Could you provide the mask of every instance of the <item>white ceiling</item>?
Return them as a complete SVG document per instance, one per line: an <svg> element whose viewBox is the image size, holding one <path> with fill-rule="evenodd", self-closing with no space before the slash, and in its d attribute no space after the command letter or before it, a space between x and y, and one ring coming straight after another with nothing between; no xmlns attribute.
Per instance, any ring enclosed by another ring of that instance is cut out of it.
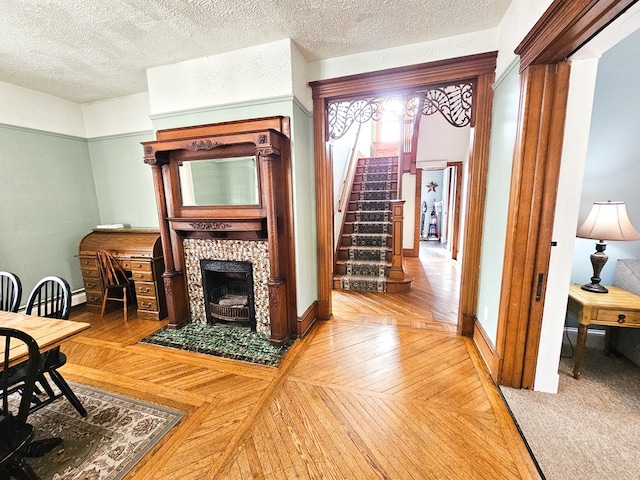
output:
<svg viewBox="0 0 640 480"><path fill-rule="evenodd" d="M308 61L312 61L426 41L497 27L511 0L0 0L0 81L81 103L87 103L147 91L146 69L289 38L295 42Z"/></svg>

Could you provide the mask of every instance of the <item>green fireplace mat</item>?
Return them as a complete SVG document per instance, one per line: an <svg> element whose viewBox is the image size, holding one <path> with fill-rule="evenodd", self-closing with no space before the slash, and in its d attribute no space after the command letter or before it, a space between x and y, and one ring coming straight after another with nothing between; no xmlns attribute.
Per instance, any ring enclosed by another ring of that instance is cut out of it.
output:
<svg viewBox="0 0 640 480"><path fill-rule="evenodd" d="M210 325L205 324L190 323L178 329L166 326L154 333L144 338L139 342L211 355L258 364L277 367L295 338L281 346L272 345L268 339L268 335L256 332L248 328L219 324Z"/></svg>

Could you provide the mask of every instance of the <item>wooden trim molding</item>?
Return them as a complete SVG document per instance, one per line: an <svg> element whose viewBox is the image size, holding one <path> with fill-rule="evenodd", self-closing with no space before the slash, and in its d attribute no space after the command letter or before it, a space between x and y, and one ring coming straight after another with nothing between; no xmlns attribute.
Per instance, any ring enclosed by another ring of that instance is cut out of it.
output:
<svg viewBox="0 0 640 480"><path fill-rule="evenodd" d="M308 307L302 315L297 318L297 327L296 332L299 337L305 337L309 332L311 328L315 323L318 317L318 303L319 302L315 301Z"/></svg>
<svg viewBox="0 0 640 480"><path fill-rule="evenodd" d="M414 198L414 237L412 249L403 249L404 256L415 257L419 257L420 241L420 223L421 205L420 207L421 199L422 177L422 168L416 168L416 186Z"/></svg>
<svg viewBox="0 0 640 480"><path fill-rule="evenodd" d="M495 71L497 52L489 52L481 54L459 57L426 63L353 75L331 79L310 82L314 98L332 99L330 100L357 98L386 91L397 90L403 91L414 88L428 85L443 84L458 80L474 78L481 74L493 73Z"/></svg>
<svg viewBox="0 0 640 480"><path fill-rule="evenodd" d="M459 235L460 229L461 200L462 190L462 174L463 162L448 162L447 167L454 167L456 172L455 205L452 224L453 224L453 233L451 239L448 240L451 246L451 256L453 260L457 260L458 256Z"/></svg>
<svg viewBox="0 0 640 480"><path fill-rule="evenodd" d="M490 372L498 371L500 367L500 358L486 332L477 318L474 318L475 328L474 327L473 340L475 345L486 364Z"/></svg>
<svg viewBox="0 0 640 480"><path fill-rule="evenodd" d="M517 388L533 388L538 353L544 297L551 245L551 236L557 196L557 186L562 148L570 65L565 59L597 34L631 6L637 0L555 0L514 52L521 56L521 85L520 112L511 184L504 265L496 346L496 350L502 361L500 369L492 374L496 383Z"/></svg>
<svg viewBox="0 0 640 480"><path fill-rule="evenodd" d="M514 52L521 57L520 72L524 71L530 64L552 64L565 59L586 43L616 18L638 1L636 0L556 0L548 9L518 46Z"/></svg>
<svg viewBox="0 0 640 480"><path fill-rule="evenodd" d="M557 65L533 65L527 68L522 76L521 88L523 128L518 134L513 165L503 271L497 341L497 349L503 360L499 383L516 388L532 388L544 300L543 291L548 273L553 221L560 162L570 67L568 62ZM543 282L538 288L538 278Z"/></svg>
<svg viewBox="0 0 640 480"><path fill-rule="evenodd" d="M356 98L386 91L404 91L432 85L471 79L475 84L472 118L476 119L470 156L469 195L465 233L465 254L462 261L462 285L469 284L467 288L462 288L460 301L458 327L459 332L471 335L477 299L477 287L484 206L493 92L492 88L495 72L497 51L481 54L333 79L311 82L313 97L316 188L316 210L318 233L318 315L320 319L328 319L332 314L331 297L333 270L333 181L331 160L327 145L327 101Z"/></svg>
<svg viewBox="0 0 640 480"><path fill-rule="evenodd" d="M475 110L476 126L472 143L468 173L468 193L466 201L466 212L464 235L464 252L462 257L459 314L457 332L462 335L473 336L474 320L476 314L478 291L478 281L485 206L491 122L492 118L493 90L494 73L478 75L477 80Z"/></svg>

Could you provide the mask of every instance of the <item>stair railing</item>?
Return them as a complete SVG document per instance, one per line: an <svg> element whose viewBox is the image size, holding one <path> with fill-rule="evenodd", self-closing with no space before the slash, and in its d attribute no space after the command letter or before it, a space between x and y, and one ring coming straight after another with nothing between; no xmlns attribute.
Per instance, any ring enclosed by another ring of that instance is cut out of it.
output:
<svg viewBox="0 0 640 480"><path fill-rule="evenodd" d="M350 195L357 166L358 151L357 147L362 123L358 123L358 126L353 145L350 152L350 156L348 164L347 172L343 181L342 190L338 206L338 212L342 212L346 207Z"/></svg>

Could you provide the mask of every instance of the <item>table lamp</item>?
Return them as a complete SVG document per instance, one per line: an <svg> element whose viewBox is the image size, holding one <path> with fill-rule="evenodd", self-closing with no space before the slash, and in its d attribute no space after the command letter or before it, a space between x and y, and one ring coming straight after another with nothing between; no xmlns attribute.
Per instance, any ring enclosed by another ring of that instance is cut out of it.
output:
<svg viewBox="0 0 640 480"><path fill-rule="evenodd" d="M625 202L608 201L606 202L594 202L591 210L587 218L577 231L577 237L598 240L596 244L596 251L590 257L593 269L593 275L589 284L582 285L582 290L598 293L607 293L608 291L604 286L600 285L600 274L609 257L604 253L606 246L605 240L614 241L640 240L640 234L635 230L628 217Z"/></svg>

